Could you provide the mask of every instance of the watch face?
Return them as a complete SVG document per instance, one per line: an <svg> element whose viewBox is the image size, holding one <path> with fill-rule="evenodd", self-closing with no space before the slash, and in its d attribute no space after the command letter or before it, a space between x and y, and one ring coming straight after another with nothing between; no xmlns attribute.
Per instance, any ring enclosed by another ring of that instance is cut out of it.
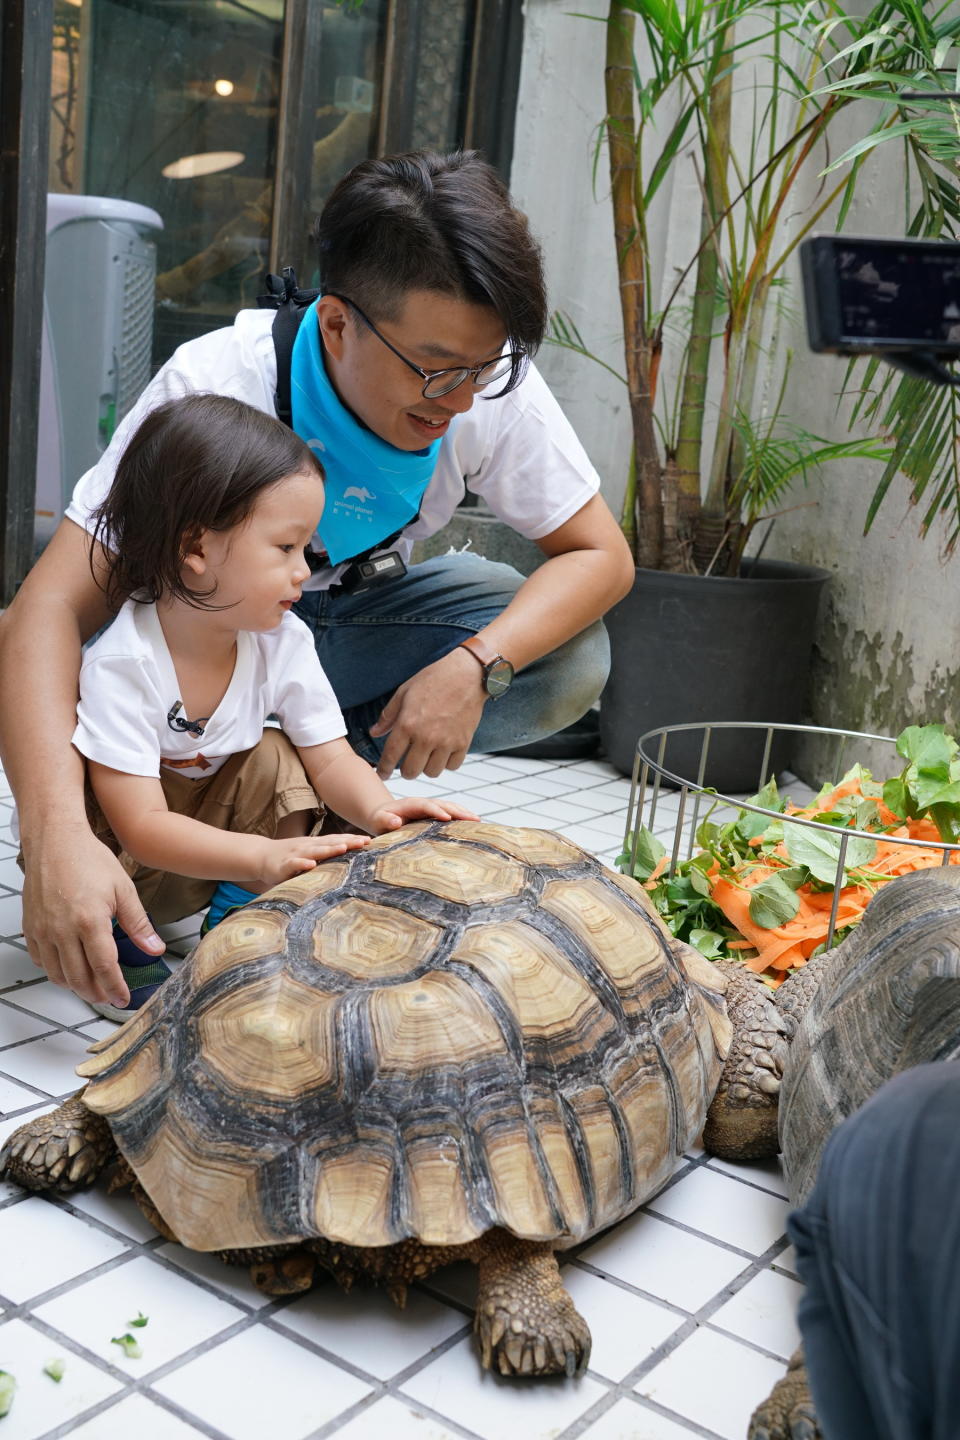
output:
<svg viewBox="0 0 960 1440"><path fill-rule="evenodd" d="M514 670L510 662L500 657L491 663L485 670L485 685L488 695L495 699L500 697L510 688L514 675Z"/></svg>

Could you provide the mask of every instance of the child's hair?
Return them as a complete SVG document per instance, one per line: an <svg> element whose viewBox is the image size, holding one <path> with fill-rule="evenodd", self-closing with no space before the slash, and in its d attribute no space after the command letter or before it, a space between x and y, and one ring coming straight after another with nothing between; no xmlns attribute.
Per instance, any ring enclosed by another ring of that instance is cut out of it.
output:
<svg viewBox="0 0 960 1440"><path fill-rule="evenodd" d="M112 604L117 605L132 593L154 602L166 594L199 608L210 609L215 588L204 593L187 588L181 574L185 550L204 530L225 531L242 523L250 515L261 492L290 474L313 470L322 478L323 466L301 438L275 418L233 398L211 394L193 394L164 403L145 416L122 453L109 494L95 513L90 566ZM106 579L97 578L93 547L98 541L106 553Z"/></svg>

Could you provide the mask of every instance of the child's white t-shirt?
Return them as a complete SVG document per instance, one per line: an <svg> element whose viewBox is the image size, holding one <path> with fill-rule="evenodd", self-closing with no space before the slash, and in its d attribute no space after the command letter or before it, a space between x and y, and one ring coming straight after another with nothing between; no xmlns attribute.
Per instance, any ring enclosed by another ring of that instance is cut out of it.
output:
<svg viewBox="0 0 960 1440"><path fill-rule="evenodd" d="M154 605L127 599L109 629L86 651L81 668L77 726L71 742L86 758L125 773L158 778L162 766L193 779L211 775L232 756L259 743L267 716L276 715L284 732L297 748L319 744L346 735L346 726L330 684L317 657L309 628L292 613L286 613L278 629L265 632L238 632L236 667L227 689L214 714L205 721L202 737L169 725L168 717L181 698L175 670ZM181 709L176 712L180 718L195 720Z"/></svg>

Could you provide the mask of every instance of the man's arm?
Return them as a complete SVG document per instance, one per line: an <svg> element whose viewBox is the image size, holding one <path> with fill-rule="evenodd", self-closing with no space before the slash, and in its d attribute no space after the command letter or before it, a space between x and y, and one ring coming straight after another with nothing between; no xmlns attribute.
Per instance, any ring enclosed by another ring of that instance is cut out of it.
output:
<svg viewBox="0 0 960 1440"><path fill-rule="evenodd" d="M119 972L111 928L114 915L138 946L153 955L165 948L145 915L132 882L109 850L92 835L84 808L84 762L69 742L75 728L81 646L110 617L105 597L89 568L89 537L78 525L64 519L0 622L0 753L17 802L25 866L23 935L32 958L54 983L67 986L86 999L125 1005L129 997Z"/></svg>
<svg viewBox="0 0 960 1440"><path fill-rule="evenodd" d="M602 497L595 495L563 525L537 542L548 561L529 576L500 616L479 632L488 645L509 658L517 671L556 649L598 619L630 590L636 570L625 539ZM402 774L409 779L421 773L436 777L446 768L455 769L462 763L481 716L485 699L476 659L458 647L399 687L370 734L387 737L379 769L385 777L402 761Z"/></svg>

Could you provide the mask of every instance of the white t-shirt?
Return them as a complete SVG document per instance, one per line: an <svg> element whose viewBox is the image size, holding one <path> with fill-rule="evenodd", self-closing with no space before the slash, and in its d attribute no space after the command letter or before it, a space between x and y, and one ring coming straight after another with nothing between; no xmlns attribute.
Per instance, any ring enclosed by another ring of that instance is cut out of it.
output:
<svg viewBox="0 0 960 1440"><path fill-rule="evenodd" d="M488 400L478 395L469 411L455 416L441 441L437 465L423 498L420 513L393 546L407 560L414 540L434 535L448 523L467 488L482 498L496 517L531 541L552 533L581 509L599 489L599 478L570 425L539 373L531 365L522 383L506 396ZM107 495L119 458L131 434L148 412L163 402L189 393L210 392L233 397L275 416L276 362L271 328L275 314L273 310L243 310L232 325L186 343L165 364L118 427L100 462L80 478L65 514L86 530L92 530L92 514ZM320 570L306 581L304 589L325 588L336 580L339 568Z"/></svg>
<svg viewBox="0 0 960 1440"><path fill-rule="evenodd" d="M290 612L285 614L279 628L268 632L238 632L236 665L227 690L200 736L171 727L167 717L180 699L177 675L153 604L126 600L110 628L85 652L81 669L78 723L71 742L87 758L128 774L159 777L161 765L193 779L214 774L230 757L259 743L267 716L276 714L286 735L297 748L319 744L345 735L346 727L332 689L316 655L311 630Z"/></svg>

